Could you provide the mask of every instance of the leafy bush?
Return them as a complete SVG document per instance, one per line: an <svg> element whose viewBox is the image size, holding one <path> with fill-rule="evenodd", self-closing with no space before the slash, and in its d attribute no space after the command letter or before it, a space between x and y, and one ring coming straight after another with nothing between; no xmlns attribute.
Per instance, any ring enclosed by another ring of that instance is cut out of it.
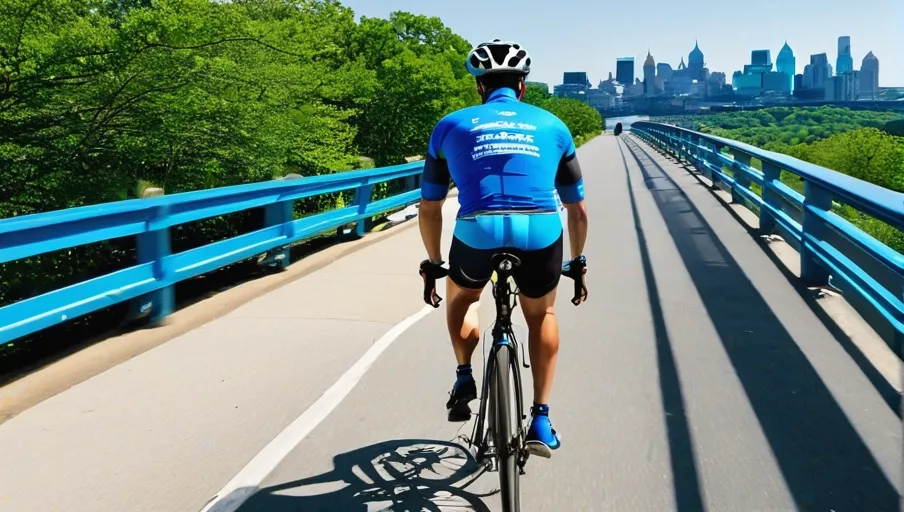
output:
<svg viewBox="0 0 904 512"><path fill-rule="evenodd" d="M552 113L564 122L571 132L577 146L578 146L603 132L604 120L599 111L578 100L553 97L545 87L535 84L529 84L524 97L524 102L540 107Z"/></svg>

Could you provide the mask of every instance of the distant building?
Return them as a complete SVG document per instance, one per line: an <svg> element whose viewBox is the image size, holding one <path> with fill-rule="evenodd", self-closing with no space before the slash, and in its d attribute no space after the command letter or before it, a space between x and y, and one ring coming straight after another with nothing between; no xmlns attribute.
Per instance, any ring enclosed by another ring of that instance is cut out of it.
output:
<svg viewBox="0 0 904 512"><path fill-rule="evenodd" d="M785 73L775 71L775 72L762 73L762 85L764 93L777 93L785 95L792 95L792 82L789 76Z"/></svg>
<svg viewBox="0 0 904 512"><path fill-rule="evenodd" d="M860 77L860 71L852 70L837 75L826 80L825 85L825 94L824 99L828 101L854 101L859 97Z"/></svg>
<svg viewBox="0 0 904 512"><path fill-rule="evenodd" d="M687 67L691 80L704 81L706 77L704 56L703 52L699 49L698 43L696 40L694 49L690 52Z"/></svg>
<svg viewBox="0 0 904 512"><path fill-rule="evenodd" d="M776 68L778 72L783 73L787 76L789 93L793 93L796 85L795 83L796 69L796 59L790 47L786 41L778 55L776 62Z"/></svg>
<svg viewBox="0 0 904 512"><path fill-rule="evenodd" d="M868 99L877 99L879 90L879 61L875 55L870 51L864 58L861 65L860 75L859 98Z"/></svg>
<svg viewBox="0 0 904 512"><path fill-rule="evenodd" d="M778 95L791 95L793 83L793 69L791 74L780 71L773 71L773 64L770 50L752 50L751 55L751 63L744 66L743 72L739 71L734 73L732 81L733 87L738 95L745 96L758 96L763 94Z"/></svg>
<svg viewBox="0 0 904 512"><path fill-rule="evenodd" d="M616 80L620 83L629 86L634 83L634 76L635 70L634 57L623 57L617 59L616 66Z"/></svg>
<svg viewBox="0 0 904 512"><path fill-rule="evenodd" d="M714 72L709 75L709 79L707 81L707 96L717 96L723 94L726 83L726 75L722 72Z"/></svg>
<svg viewBox="0 0 904 512"><path fill-rule="evenodd" d="M695 46L688 56L688 64L686 65L683 56L677 69L672 71L670 66L667 73L662 75L657 82L659 86L666 94L705 97L711 88L708 81L709 77L709 71L705 66L705 60L703 52L699 49L699 44L695 41Z"/></svg>
<svg viewBox="0 0 904 512"><path fill-rule="evenodd" d="M825 89L825 83L832 75L832 66L828 62L827 56L824 52L820 54L815 54L810 56L810 64L806 65L804 69L802 86L806 89Z"/></svg>
<svg viewBox="0 0 904 512"><path fill-rule="evenodd" d="M842 36L838 38L838 56L836 62L836 70L837 75L841 75L845 73L853 70L853 60L851 52L851 42L849 36Z"/></svg>
<svg viewBox="0 0 904 512"><path fill-rule="evenodd" d="M763 49L759 50L753 50L751 53L751 67L761 71L759 72L767 72L772 71L773 67L771 56L771 51L767 49Z"/></svg>
<svg viewBox="0 0 904 512"><path fill-rule="evenodd" d="M666 63L658 63L656 66L656 75L664 81L668 81L672 76L674 72L670 64Z"/></svg>
<svg viewBox="0 0 904 512"><path fill-rule="evenodd" d="M591 86L586 72L565 72L563 76L563 83L554 87L554 95L558 97L576 99L586 101L587 93Z"/></svg>
<svg viewBox="0 0 904 512"><path fill-rule="evenodd" d="M604 81L600 81L598 88L603 91L611 95L617 96L623 94L624 86L614 79L611 71L608 76L608 79Z"/></svg>
<svg viewBox="0 0 904 512"><path fill-rule="evenodd" d="M586 72L565 72L563 78L563 84L570 85L579 85L583 86L590 87L590 83Z"/></svg>
<svg viewBox="0 0 904 512"><path fill-rule="evenodd" d="M644 94L647 96L654 96L656 93L656 65L655 60L649 51L643 66L643 74Z"/></svg>
<svg viewBox="0 0 904 512"><path fill-rule="evenodd" d="M554 86L553 94L557 97L573 99L577 99L582 101L586 101L586 94L590 87L574 84L561 84Z"/></svg>
<svg viewBox="0 0 904 512"><path fill-rule="evenodd" d="M602 89L590 89L587 94L587 103L592 107L598 110L616 107L616 96Z"/></svg>

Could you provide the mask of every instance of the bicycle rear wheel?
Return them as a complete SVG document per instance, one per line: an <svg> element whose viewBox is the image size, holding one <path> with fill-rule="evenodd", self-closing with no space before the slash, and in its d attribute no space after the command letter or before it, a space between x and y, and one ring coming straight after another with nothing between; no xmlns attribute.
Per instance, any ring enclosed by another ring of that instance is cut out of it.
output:
<svg viewBox="0 0 904 512"><path fill-rule="evenodd" d="M519 469L517 465L518 457L514 445L512 393L511 384L512 383L510 346L498 344L495 348L495 363L492 392L493 414L494 423L493 427L494 443L496 451L500 481L500 492L503 512L520 512Z"/></svg>

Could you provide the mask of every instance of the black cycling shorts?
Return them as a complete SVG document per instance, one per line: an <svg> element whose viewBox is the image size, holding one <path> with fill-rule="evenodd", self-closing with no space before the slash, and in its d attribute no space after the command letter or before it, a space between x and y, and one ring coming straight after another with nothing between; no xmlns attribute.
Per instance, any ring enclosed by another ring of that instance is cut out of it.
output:
<svg viewBox="0 0 904 512"><path fill-rule="evenodd" d="M521 263L511 274L522 295L531 298L541 298L556 288L560 280L563 262L563 234L555 242L542 249L529 251L513 248L485 249L477 249L469 246L453 235L449 256L449 278L461 288L474 289L482 289L490 279L494 270L491 260L493 254L500 252L511 253L521 259Z"/></svg>

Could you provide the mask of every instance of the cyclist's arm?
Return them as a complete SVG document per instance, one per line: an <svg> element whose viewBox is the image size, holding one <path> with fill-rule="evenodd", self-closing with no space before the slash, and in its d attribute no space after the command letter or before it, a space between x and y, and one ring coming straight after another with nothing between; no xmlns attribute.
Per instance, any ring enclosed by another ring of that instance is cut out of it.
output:
<svg viewBox="0 0 904 512"><path fill-rule="evenodd" d="M559 163L555 181L556 189L567 212L567 220L571 253L572 260L583 254L588 228L588 217L584 197L584 186L581 169L577 157L576 150L571 135L567 132L567 141L568 145L565 153Z"/></svg>
<svg viewBox="0 0 904 512"><path fill-rule="evenodd" d="M419 207L419 228L424 246L431 262L438 262L442 260L440 250L442 226L442 208L449 189L450 181L450 175L447 162L443 156L441 149L440 137L441 122L434 130L429 143L421 181L421 199Z"/></svg>

